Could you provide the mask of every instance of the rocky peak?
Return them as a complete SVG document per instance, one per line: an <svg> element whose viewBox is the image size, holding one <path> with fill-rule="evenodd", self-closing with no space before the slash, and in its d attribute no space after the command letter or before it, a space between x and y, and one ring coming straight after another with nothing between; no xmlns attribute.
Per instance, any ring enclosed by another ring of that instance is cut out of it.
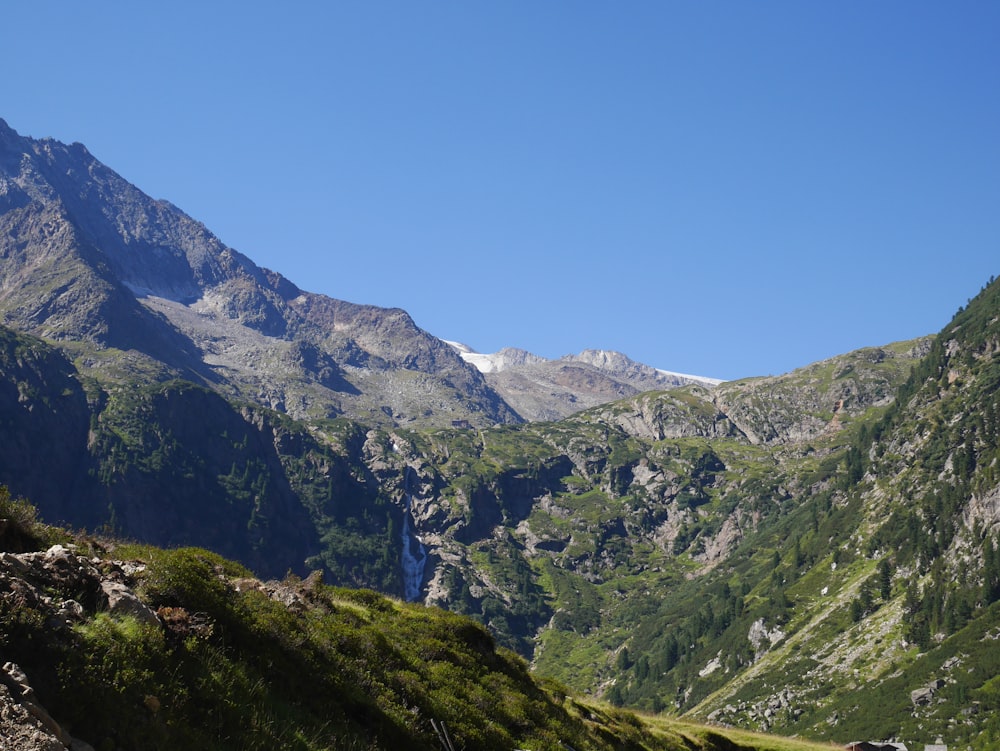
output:
<svg viewBox="0 0 1000 751"><path fill-rule="evenodd" d="M640 365L621 352L597 349L587 349L576 355L567 355L562 359L584 362L611 370L622 371ZM646 369L646 366L639 366Z"/></svg>
<svg viewBox="0 0 1000 751"><path fill-rule="evenodd" d="M8 151L16 148L19 143L24 140L14 129L10 127L4 119L0 118L0 151Z"/></svg>
<svg viewBox="0 0 1000 751"><path fill-rule="evenodd" d="M461 417L481 425L517 421L517 416L453 350L416 326L404 311L353 304L302 291L276 272L266 270L221 241L204 226L167 201L154 200L90 154L82 145L22 137L7 126L0 134L0 259L0 323L45 339L100 352L84 359L99 381L136 378L136 370L155 380L178 376L292 415L349 416L371 423L429 422L446 425ZM106 351L109 347L129 354L126 361Z"/></svg>
<svg viewBox="0 0 1000 751"><path fill-rule="evenodd" d="M716 379L685 375L657 369L635 361L621 352L605 350L588 349L577 355L568 355L561 358L562 361L588 364L610 374L626 379L640 389L657 389L670 388L691 383L700 383L706 385L715 385L721 382Z"/></svg>
<svg viewBox="0 0 1000 751"><path fill-rule="evenodd" d="M722 382L716 379L688 376L661 370L637 362L617 351L588 349L577 355L567 355L552 361L521 349L508 347L492 354L481 354L464 344L448 342L464 360L486 375L487 381L521 417L529 421L561 419L584 409L634 395L641 392L665 390L691 384L712 387Z"/></svg>
<svg viewBox="0 0 1000 751"><path fill-rule="evenodd" d="M9 128L4 121L0 118L0 164L9 161L10 155L13 150L13 141L19 137L16 132Z"/></svg>

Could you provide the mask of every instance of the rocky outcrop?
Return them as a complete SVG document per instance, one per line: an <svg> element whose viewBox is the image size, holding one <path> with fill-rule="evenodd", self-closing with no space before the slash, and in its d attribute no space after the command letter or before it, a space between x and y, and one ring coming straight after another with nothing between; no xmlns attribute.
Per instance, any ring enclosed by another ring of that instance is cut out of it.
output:
<svg viewBox="0 0 1000 751"><path fill-rule="evenodd" d="M927 353L930 339L924 338L880 348L867 348L812 364L781 376L750 379L722 384L711 392L713 403L751 443L772 445L808 441L837 430L848 420L870 408L884 406L892 402L899 384L904 380L911 366Z"/></svg>
<svg viewBox="0 0 1000 751"><path fill-rule="evenodd" d="M417 327L406 311L350 303L303 291L277 273L263 268L224 244L204 226L168 202L152 199L92 156L83 145L21 137L3 123L0 150L0 323L87 353L79 360L82 370L104 382L140 378L149 381L178 376L298 417L348 415L371 423L448 425L457 418L479 426L518 421L517 415L451 347Z"/></svg>
<svg viewBox="0 0 1000 751"><path fill-rule="evenodd" d="M772 629L768 630L763 619L758 619L752 624L747 636L748 640L753 647L755 655L755 659L759 659L760 656L782 640L786 635L780 628L776 626Z"/></svg>
<svg viewBox="0 0 1000 751"><path fill-rule="evenodd" d="M449 342L463 359L485 374L486 380L522 418L531 421L558 420L585 409L648 391L660 391L690 384L699 384L710 387L719 384L719 380L662 371L632 360L622 353L604 350L586 350L577 355L567 355L555 360L549 360L520 349L505 348L494 354L481 354L460 343Z"/></svg>
<svg viewBox="0 0 1000 751"><path fill-rule="evenodd" d="M78 555L71 546L54 545L44 552L16 553L0 552L0 601L8 608L29 608L47 615L47 628L66 629L97 612L107 612L117 617L129 616L148 623L160 625L158 617L131 589L130 580L136 569L125 564L108 563ZM29 751L88 751L92 746L71 736L39 702L25 672L15 662L7 662L0 671L0 737L13 748Z"/></svg>
<svg viewBox="0 0 1000 751"><path fill-rule="evenodd" d="M910 692L910 699L914 706L918 707L930 705L934 700L937 693L945 684L944 680L940 679L935 679L923 686L915 689Z"/></svg>
<svg viewBox="0 0 1000 751"><path fill-rule="evenodd" d="M633 398L595 408L593 416L616 425L629 435L654 441L689 437L718 438L732 438L745 441L746 437L729 417L714 404L711 390L696 384L678 390L644 393Z"/></svg>
<svg viewBox="0 0 1000 751"><path fill-rule="evenodd" d="M130 616L149 623L159 623L156 614L139 599L131 587L135 574L141 569L121 563L108 563L78 555L74 550L57 544L43 552L17 553L0 552L0 599L12 606L29 606L48 614L50 625L56 628L63 628L80 621L85 613L106 612L119 616Z"/></svg>
<svg viewBox="0 0 1000 751"><path fill-rule="evenodd" d="M2 747L26 751L93 751L92 746L72 736L54 720L48 712L37 700L26 675L16 663L6 662L0 670L0 738L4 742Z"/></svg>

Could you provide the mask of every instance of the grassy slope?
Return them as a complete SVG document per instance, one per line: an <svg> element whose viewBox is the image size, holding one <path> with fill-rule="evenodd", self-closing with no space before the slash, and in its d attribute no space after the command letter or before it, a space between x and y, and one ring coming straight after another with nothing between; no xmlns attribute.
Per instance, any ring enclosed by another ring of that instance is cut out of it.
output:
<svg viewBox="0 0 1000 751"><path fill-rule="evenodd" d="M14 601L12 587L0 594L0 649L27 672L43 705L71 732L99 749L168 748L203 749L436 749L442 746L434 725L443 726L457 749L630 749L656 751L724 749L807 750L819 747L762 737L756 738L639 715L579 700L554 683L535 680L520 657L497 647L489 633L473 621L441 610L401 603L370 591L325 587L317 578L261 584L242 567L196 547L170 550L81 539L34 523L32 509L0 492L0 515L9 520L0 539L3 550L42 548L55 540L76 545L106 576L126 559L146 565L129 579L142 600L158 610L160 624L102 612L92 587L53 580L44 586L52 602ZM84 605L85 617L71 626L53 626L53 608L73 596Z"/></svg>

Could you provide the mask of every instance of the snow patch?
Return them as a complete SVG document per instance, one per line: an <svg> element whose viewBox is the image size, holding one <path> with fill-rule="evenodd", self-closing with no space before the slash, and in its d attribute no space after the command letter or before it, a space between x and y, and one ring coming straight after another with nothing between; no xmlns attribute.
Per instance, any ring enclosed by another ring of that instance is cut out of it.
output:
<svg viewBox="0 0 1000 751"><path fill-rule="evenodd" d="M657 372L670 377L694 381L708 385L715 386L719 385L725 382L723 379L719 379L707 377L685 374L665 370L657 368Z"/></svg>
<svg viewBox="0 0 1000 751"><path fill-rule="evenodd" d="M445 343L454 348L460 355L464 361L472 365L482 373L490 373L497 369L494 355L484 354L479 353L462 343L445 340Z"/></svg>

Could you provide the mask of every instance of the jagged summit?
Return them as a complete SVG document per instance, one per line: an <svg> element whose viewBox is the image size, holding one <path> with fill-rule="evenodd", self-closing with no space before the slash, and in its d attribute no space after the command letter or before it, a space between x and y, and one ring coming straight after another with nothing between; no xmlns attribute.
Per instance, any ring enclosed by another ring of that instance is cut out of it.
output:
<svg viewBox="0 0 1000 751"><path fill-rule="evenodd" d="M551 361L514 347L484 356L466 346L442 341L417 327L406 311L350 303L301 290L278 272L263 268L224 243L205 226L168 201L153 199L94 157L83 145L21 136L4 122L0 137L0 252L7 260L0 269L0 323L64 345L100 379L181 377L295 416L347 416L371 423L447 425L462 420L481 426L524 419L554 419L594 405L642 391L717 381L660 371L635 362L620 353L592 350Z"/></svg>
<svg viewBox="0 0 1000 751"><path fill-rule="evenodd" d="M21 137L7 125L0 133L0 281L0 323L64 345L76 355L83 353L88 370L101 380L131 378L141 373L155 380L179 376L296 416L350 416L369 422L445 424L460 418L482 425L518 420L515 414L449 346L417 327L405 311L355 304L304 291L225 244L200 223L169 202L151 198L94 157L81 145Z"/></svg>
<svg viewBox="0 0 1000 751"><path fill-rule="evenodd" d="M652 378L657 380L666 379L673 385L685 385L691 383L697 383L708 386L714 386L723 383L722 379L693 375L689 375L652 367L635 361L620 352L610 350L588 349L577 355L567 355L560 359L587 363L604 370L622 374L628 374L632 377L643 379Z"/></svg>
<svg viewBox="0 0 1000 751"><path fill-rule="evenodd" d="M485 375L487 381L525 420L548 420L559 419L584 409L645 391L663 390L693 384L713 387L723 382L718 379L686 375L658 369L637 362L617 351L588 349L577 355L566 355L553 361L518 348L505 348L493 354L480 354L464 343L448 342L466 362L474 366Z"/></svg>

